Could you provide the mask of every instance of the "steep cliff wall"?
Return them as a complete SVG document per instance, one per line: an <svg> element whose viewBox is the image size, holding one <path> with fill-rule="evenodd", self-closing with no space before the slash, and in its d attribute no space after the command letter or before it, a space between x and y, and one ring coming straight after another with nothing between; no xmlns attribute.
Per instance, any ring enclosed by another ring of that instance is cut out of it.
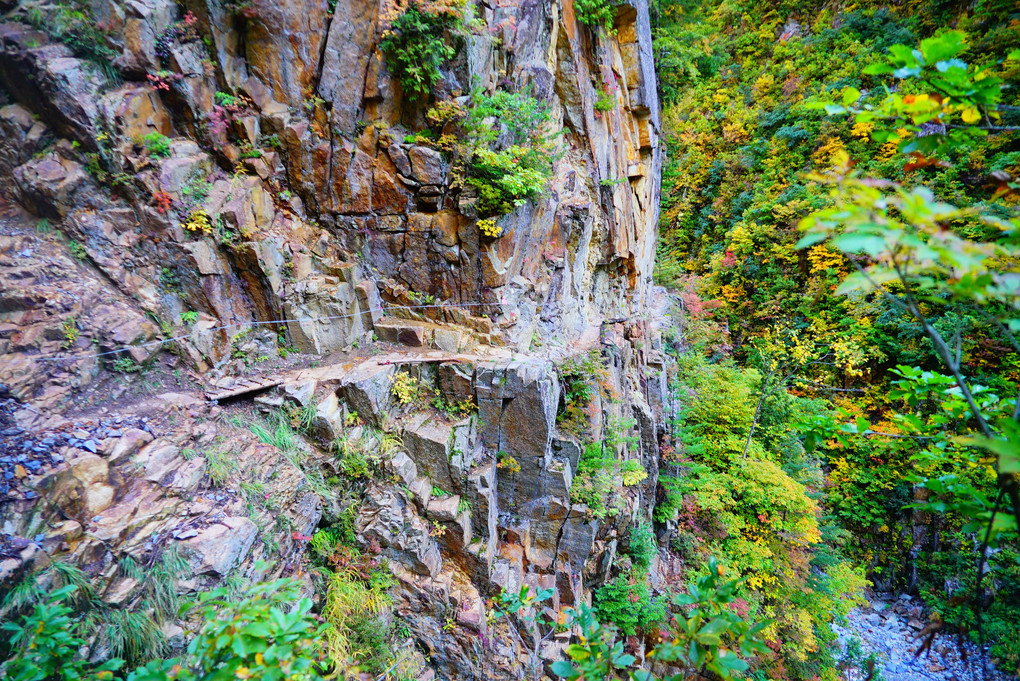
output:
<svg viewBox="0 0 1020 681"><path fill-rule="evenodd" d="M517 677L536 642L490 643L487 598L524 584L555 588L557 604L590 599L590 586L605 579L633 521L648 516L655 497L659 445L669 408L651 284L661 159L648 15L644 0L618 6L613 32L580 25L567 2L481 2L434 86L430 102L471 103L471 93L524 92L547 108L552 178L544 192L498 217L499 237L478 230L477 192L464 182L456 154L425 137L427 103L406 98L379 48L394 12L385 2L132 3L97 0L89 28L116 70L97 68L95 55L46 25L63 19L52 7L15 6L0 28L0 78L8 103L0 109L0 191L37 217L10 211L0 236L0 340L5 483L0 518L11 543L1 577L8 578L44 554L70 556L103 582L105 599L129 603L139 588L116 567L126 554L150 565L170 546L181 548L195 577L181 587L202 589L233 573L257 580L269 573L257 560L274 556L276 574L300 563L305 538L321 522L334 522L342 491L323 482L337 469L331 442L360 442L384 474L355 484L357 540L387 556L398 580L396 608L442 677L485 675ZM299 446L262 443L246 429L251 394L224 411L205 402L203 393L245 392L243 380L268 376L280 387L258 397L261 408L313 414ZM612 460L634 460L649 476L604 491L611 512L597 513L570 495L585 442L608 440ZM394 397L396 375L409 375L448 403L474 402L478 412L462 420ZM592 375L569 376L558 364L569 356L589 357ZM592 387L583 400L567 393L579 379ZM253 512L253 488L273 501ZM559 649L548 642L538 652L551 660Z"/></svg>
<svg viewBox="0 0 1020 681"><path fill-rule="evenodd" d="M196 310L219 324L364 311L368 299L356 293L357 282L371 279L390 300L429 298L494 320L492 342L526 346L534 334L570 341L601 320L647 304L658 206L658 116L645 3L620 8L614 37L576 22L569 2L478 5L478 22L435 86L434 100L465 99L471 89L526 91L551 109L553 180L544 195L501 219L502 237L490 240L477 231L471 190L452 176L450 158L433 148L403 141L424 126L425 103L406 102L379 49L385 3L338 3L330 15L324 3L253 3L242 14L215 6L190 6L186 29L173 2L139 6L103 2L94 8L125 76L137 79L112 88L92 62L76 58L40 31L12 21L1 26L5 54L0 77L14 102L3 110L3 172L14 179L6 191L41 215L62 219L64 232L82 244L94 265L156 317L173 322L182 310ZM343 347L367 331L365 324L335 319L314 329L292 326L291 339L299 348L322 353ZM229 335L205 330L208 323L197 325L191 345L196 358L218 366L228 357ZM149 133L167 134L173 140L165 158L138 144ZM188 231L189 217L201 209L209 216L212 229ZM166 266L180 283L171 292L159 280ZM607 87L613 98L609 111L592 108ZM461 322L464 316L436 309L432 317Z"/></svg>

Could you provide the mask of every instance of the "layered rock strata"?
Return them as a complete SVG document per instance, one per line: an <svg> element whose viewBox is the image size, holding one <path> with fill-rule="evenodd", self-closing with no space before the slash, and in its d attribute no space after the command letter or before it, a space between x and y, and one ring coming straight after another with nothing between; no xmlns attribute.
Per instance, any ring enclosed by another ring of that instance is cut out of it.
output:
<svg viewBox="0 0 1020 681"><path fill-rule="evenodd" d="M118 78L48 37L30 8L15 6L0 26L0 193L32 214L4 221L0 235L0 380L3 411L0 579L10 579L55 556L86 566L109 602L130 603L140 589L117 567L126 555L147 566L172 548L190 561L184 589L203 590L235 574L251 580L294 570L315 527L334 519L335 493L321 484L333 439L367 438L368 447L382 447L368 427L400 438L381 458L385 471L364 492L355 524L360 542L379 548L399 580L397 609L442 678L518 678L537 656L553 660L561 643L529 641L490 628L488 598L523 585L554 589L554 607L590 600L590 588L606 579L634 521L649 516L655 497L659 444L670 408L651 284L661 153L646 1L619 5L612 33L579 24L571 2L471 2L476 20L432 91L433 101L465 101L471 90L526 92L550 108L553 172L547 192L499 219L502 237L486 238L477 227L476 196L458 180L451 157L411 136L425 126L425 104L406 98L379 48L389 8L384 2L251 3L243 14L219 3L97 0L91 7ZM203 400L207 390L274 365L283 377L255 406L315 411L306 439L286 454L225 419L253 396L223 412ZM620 491L611 514L598 520L569 494L585 440L602 441L616 428L618 457L638 460L649 477ZM584 438L561 427L566 398L558 362L593 350L608 369L584 415ZM392 396L395 374L410 373L450 401L473 400L478 412L461 421L428 410L407 411ZM297 375L288 368L289 354L330 358L322 373ZM160 386L132 392L123 386L150 366L163 367ZM396 353L385 361L365 359L375 341Z"/></svg>

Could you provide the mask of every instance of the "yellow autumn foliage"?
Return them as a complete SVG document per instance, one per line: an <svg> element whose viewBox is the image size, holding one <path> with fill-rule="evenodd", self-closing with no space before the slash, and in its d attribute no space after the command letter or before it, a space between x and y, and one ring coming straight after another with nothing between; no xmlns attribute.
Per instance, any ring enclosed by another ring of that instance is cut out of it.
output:
<svg viewBox="0 0 1020 681"><path fill-rule="evenodd" d="M842 273L845 260L843 254L831 250L824 245L816 245L809 250L807 257L810 264L810 272L814 274L824 272L829 269L835 270Z"/></svg>

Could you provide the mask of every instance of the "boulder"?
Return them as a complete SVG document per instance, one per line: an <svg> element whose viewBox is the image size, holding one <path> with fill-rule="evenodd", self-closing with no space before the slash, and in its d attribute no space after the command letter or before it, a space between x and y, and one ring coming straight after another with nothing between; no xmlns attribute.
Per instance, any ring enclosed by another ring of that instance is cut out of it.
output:
<svg viewBox="0 0 1020 681"><path fill-rule="evenodd" d="M426 341L425 326L418 324L393 320L381 320L375 323L374 328L379 340L387 342L402 344L411 347L423 347Z"/></svg>
<svg viewBox="0 0 1020 681"><path fill-rule="evenodd" d="M179 490L195 490L202 480L205 469L205 459L200 457L188 461L183 458L178 447L163 441L157 440L144 447L133 459L133 463L140 468L142 477L163 487L168 487Z"/></svg>
<svg viewBox="0 0 1020 681"><path fill-rule="evenodd" d="M429 414L420 414L403 430L402 441L409 457L416 463L420 472L430 478L435 485L449 492L461 492L460 476L452 476L450 461L451 457L450 446L453 434L453 427L442 423Z"/></svg>
<svg viewBox="0 0 1020 681"><path fill-rule="evenodd" d="M109 463L113 464L130 457L144 445L153 441L152 434L143 430L131 428L127 430L114 444L110 452L108 459Z"/></svg>
<svg viewBox="0 0 1020 681"><path fill-rule="evenodd" d="M389 421L392 405L391 388L395 365L391 364L380 365L370 361L356 367L343 377L341 382L340 393L346 403L362 418L374 425L381 427Z"/></svg>
<svg viewBox="0 0 1020 681"><path fill-rule="evenodd" d="M315 379L308 379L299 381L286 382L281 385L280 389L286 398L290 400L298 406L305 407L311 402L318 384Z"/></svg>
<svg viewBox="0 0 1020 681"><path fill-rule="evenodd" d="M401 479L405 485L410 485L418 478L417 467L413 460L404 452L399 451L388 460L387 465L394 475Z"/></svg>
<svg viewBox="0 0 1020 681"><path fill-rule="evenodd" d="M195 574L204 574L213 573L222 577L227 575L249 552L257 537L258 529L254 522L245 517L228 517L204 529L196 536L183 542L185 550L191 554Z"/></svg>
<svg viewBox="0 0 1020 681"><path fill-rule="evenodd" d="M411 173L415 180L424 185L442 185L445 181L444 163L440 154L436 150L422 146L412 146L407 152L411 167Z"/></svg>
<svg viewBox="0 0 1020 681"><path fill-rule="evenodd" d="M443 497L434 497L429 501L427 510L428 518L442 522L454 522L458 516L458 511L460 504L460 497L456 494Z"/></svg>
<svg viewBox="0 0 1020 681"><path fill-rule="evenodd" d="M335 392L330 392L316 407L315 415L312 420L310 427L312 434L321 442L330 442L343 434L343 416L338 398Z"/></svg>
<svg viewBox="0 0 1020 681"><path fill-rule="evenodd" d="M49 475L41 481L40 487L46 491L47 498L67 515L82 521L100 513L112 505L115 497L115 488L110 484L109 465L105 459L92 454L84 454L71 461L66 467Z"/></svg>
<svg viewBox="0 0 1020 681"><path fill-rule="evenodd" d="M431 535L431 526L417 514L398 491L371 484L364 501L359 509L356 524L357 533L367 542L377 541L387 557L394 561L405 564L415 573L431 577L438 576L442 562L439 547Z"/></svg>

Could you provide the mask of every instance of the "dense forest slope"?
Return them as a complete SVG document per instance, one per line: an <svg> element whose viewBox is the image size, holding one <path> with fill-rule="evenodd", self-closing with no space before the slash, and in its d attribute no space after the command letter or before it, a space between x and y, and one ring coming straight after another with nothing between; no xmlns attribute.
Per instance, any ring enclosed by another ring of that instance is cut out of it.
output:
<svg viewBox="0 0 1020 681"><path fill-rule="evenodd" d="M966 436L983 432L951 374L955 369L971 386L988 421L1015 416L1019 354L1014 338L1016 295L1015 227L995 222L1017 216L1020 163L1020 16L1014 3L833 3L663 2L656 18L656 49L668 147L657 270L659 281L682 290L693 317L683 338L714 362L680 378L697 394L688 419L690 457L727 476L752 419L760 419L758 442L809 487L820 506L822 546L811 563L824 571L833 554L848 557L881 589L914 590L944 621L997 641L993 653L1015 669L1020 655L1012 636L1020 619L1020 589L1015 532L1008 531L1008 500L999 505L1003 544L988 553L983 593L975 595L976 558L997 493L996 456L966 446ZM735 546L740 519L727 520L719 547L746 569L777 565L767 546ZM844 235L833 241L805 237L803 218L835 204L839 207L825 216ZM692 518L719 517L711 481L683 482L696 498ZM703 384L719 395L720 413L705 414ZM969 277L994 279L999 293L987 294ZM898 197L891 182L931 191ZM874 275L865 286L853 285L859 269ZM887 284L892 296L866 292L876 283ZM707 436L710 428L732 433L732 441ZM950 347L950 363L939 356L939 338ZM933 201L944 201L962 210L948 211ZM931 230L952 229L954 241ZM928 239L925 252L909 239ZM706 536L695 522L694 538ZM853 178L878 180L860 186Z"/></svg>

